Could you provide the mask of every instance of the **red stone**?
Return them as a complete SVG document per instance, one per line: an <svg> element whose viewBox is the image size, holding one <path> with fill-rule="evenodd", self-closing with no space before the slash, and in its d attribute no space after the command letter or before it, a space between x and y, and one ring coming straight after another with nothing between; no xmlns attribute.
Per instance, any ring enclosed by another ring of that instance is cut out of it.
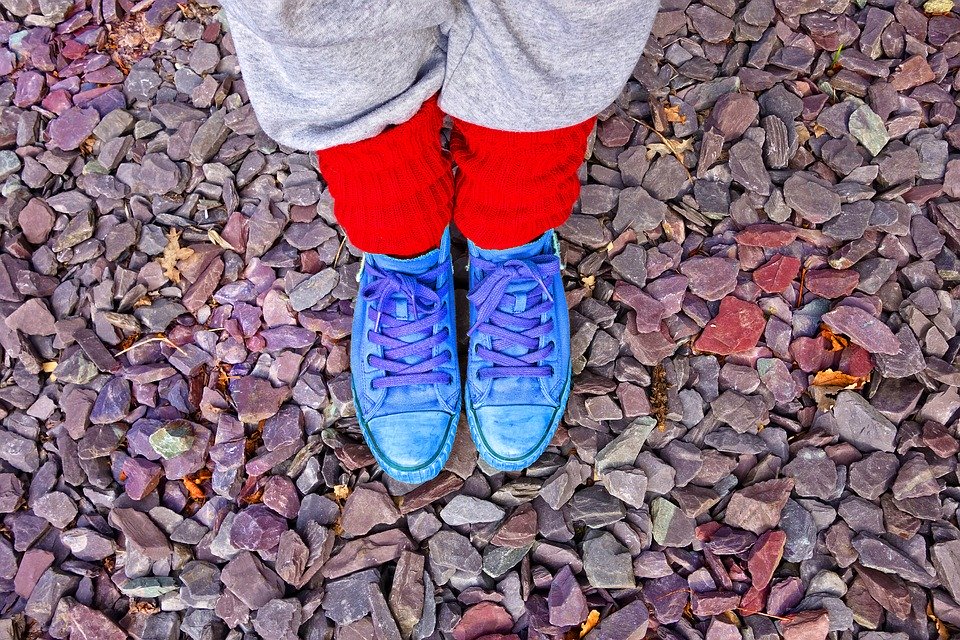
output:
<svg viewBox="0 0 960 640"><path fill-rule="evenodd" d="M457 640L474 640L492 634L505 634L510 632L513 626L513 620L504 608L491 602L482 602L468 609L452 632L453 637Z"/></svg>
<svg viewBox="0 0 960 640"><path fill-rule="evenodd" d="M781 632L784 640L826 640L830 625L827 610L816 610L802 611L789 615L786 620L781 623Z"/></svg>
<svg viewBox="0 0 960 640"><path fill-rule="evenodd" d="M764 265L753 271L753 280L760 288L769 293L781 293L795 280L799 272L801 264L799 259L792 256L776 255Z"/></svg>
<svg viewBox="0 0 960 640"><path fill-rule="evenodd" d="M748 561L748 568L752 578L754 589L765 589L769 584L777 567L781 561L786 540L786 534L779 530L772 530L764 533L757 540L752 549Z"/></svg>
<svg viewBox="0 0 960 640"><path fill-rule="evenodd" d="M840 270L827 268L807 271L804 282L806 289L818 296L829 299L841 298L850 295L859 283L860 276L857 271L850 269Z"/></svg>
<svg viewBox="0 0 960 640"><path fill-rule="evenodd" d="M763 611L765 607L768 593L768 588L759 589L753 584L742 597L738 612L744 616L748 616L756 614Z"/></svg>
<svg viewBox="0 0 960 640"><path fill-rule="evenodd" d="M710 521L696 527L695 532L696 538L702 542L707 542L711 540L713 536L723 526L720 522Z"/></svg>
<svg viewBox="0 0 960 640"><path fill-rule="evenodd" d="M841 353L839 366L841 371L849 375L862 378L868 376L873 370L874 366L872 358L869 352L855 344L849 344Z"/></svg>
<svg viewBox="0 0 960 640"><path fill-rule="evenodd" d="M740 244L751 246L774 249L785 247L794 241L797 236L796 228L784 225L768 224L756 224L748 227L736 235L735 239Z"/></svg>
<svg viewBox="0 0 960 640"><path fill-rule="evenodd" d="M711 320L695 343L695 348L700 351L724 355L746 351L756 346L765 326L765 318L762 310L756 304L744 301L732 296L727 296L721 301L718 315Z"/></svg>
<svg viewBox="0 0 960 640"><path fill-rule="evenodd" d="M791 345L790 349L791 355L802 371L812 373L833 367L836 353L829 350L829 341L819 336L814 338L804 337L797 338Z"/></svg>

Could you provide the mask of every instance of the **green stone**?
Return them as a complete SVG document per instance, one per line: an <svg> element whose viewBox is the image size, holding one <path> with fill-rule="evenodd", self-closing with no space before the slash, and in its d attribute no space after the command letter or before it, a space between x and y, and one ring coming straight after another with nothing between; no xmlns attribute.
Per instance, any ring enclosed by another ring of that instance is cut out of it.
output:
<svg viewBox="0 0 960 640"><path fill-rule="evenodd" d="M585 539L582 546L584 567L588 582L592 587L608 589L632 589L636 587L636 583L631 554L610 532L603 532L598 534L594 534Z"/></svg>
<svg viewBox="0 0 960 640"><path fill-rule="evenodd" d="M868 105L863 104L851 114L848 125L851 134L874 156L878 155L888 142L890 138L883 121Z"/></svg>
<svg viewBox="0 0 960 640"><path fill-rule="evenodd" d="M173 591L177 589L176 581L172 578L168 577L141 577L127 580L118 587L125 596L145 598L156 598L166 593Z"/></svg>
<svg viewBox="0 0 960 640"><path fill-rule="evenodd" d="M664 498L658 497L651 503L650 512L653 526L652 535L655 541L659 544L666 547L683 547L693 543L695 521L682 513L678 506Z"/></svg>
<svg viewBox="0 0 960 640"><path fill-rule="evenodd" d="M489 545L484 549L483 560L483 572L495 579L503 575L519 563L532 547L532 543L518 548L504 547Z"/></svg>
<svg viewBox="0 0 960 640"><path fill-rule="evenodd" d="M86 384L98 376L100 372L96 365L85 356L81 350L77 349L69 353L58 362L54 371L56 378L60 383Z"/></svg>
<svg viewBox="0 0 960 640"><path fill-rule="evenodd" d="M170 459L180 455L190 450L194 442L193 430L189 423L183 420L176 420L165 425L150 435L149 440L151 446L163 459Z"/></svg>
<svg viewBox="0 0 960 640"><path fill-rule="evenodd" d="M6 150L0 152L0 180L4 179L20 170L22 166L22 163L18 155L12 151Z"/></svg>

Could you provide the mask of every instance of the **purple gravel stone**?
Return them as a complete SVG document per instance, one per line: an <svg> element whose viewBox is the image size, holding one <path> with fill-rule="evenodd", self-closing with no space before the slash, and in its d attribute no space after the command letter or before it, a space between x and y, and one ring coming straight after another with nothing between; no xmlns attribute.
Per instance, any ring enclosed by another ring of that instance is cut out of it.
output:
<svg viewBox="0 0 960 640"><path fill-rule="evenodd" d="M130 383L125 379L118 377L112 377L100 390L90 415L90 421L95 424L111 424L122 421L129 414L131 400Z"/></svg>
<svg viewBox="0 0 960 640"><path fill-rule="evenodd" d="M77 149L86 139L92 135L94 129L99 122L100 116L96 109L88 108L72 107L50 122L47 128L47 133L52 144L63 151L71 151Z"/></svg>
<svg viewBox="0 0 960 640"><path fill-rule="evenodd" d="M286 521L263 505L252 505L239 512L234 521L230 536L230 543L237 548L241 549L265 551L274 550L278 546L281 534L289 528Z"/></svg>
<svg viewBox="0 0 960 640"><path fill-rule="evenodd" d="M268 568L253 554L247 551L241 551L224 567L221 573L221 579L225 587L231 592L251 610L255 610L265 605L271 600L282 597L284 590L283 581L272 571Z"/></svg>
<svg viewBox="0 0 960 640"><path fill-rule="evenodd" d="M162 476L162 467L154 462L140 458L133 457L125 460L122 467L123 483L125 492L134 500L141 500L156 489Z"/></svg>
<svg viewBox="0 0 960 640"><path fill-rule="evenodd" d="M689 601L689 587L687 581L678 574L674 573L667 576L649 581L644 584L643 593L644 600L653 607L655 619L662 624L671 624L679 621Z"/></svg>
<svg viewBox="0 0 960 640"><path fill-rule="evenodd" d="M271 476L266 483L262 498L263 504L287 519L295 519L300 508L300 502L296 487L291 480L282 476Z"/></svg>
<svg viewBox="0 0 960 640"><path fill-rule="evenodd" d="M242 422L254 424L272 417L277 414L281 405L289 396L290 390L286 388L276 388L266 379L250 376L244 376L236 380L231 381L230 386L231 397L237 409L238 416Z"/></svg>
<svg viewBox="0 0 960 640"><path fill-rule="evenodd" d="M550 614L550 623L559 627L568 627L582 623L589 613L586 599L574 575L569 566L564 566L557 574L551 583L548 599L548 603Z"/></svg>
<svg viewBox="0 0 960 640"><path fill-rule="evenodd" d="M54 562L54 555L47 551L39 549L33 549L28 551L22 556L14 582L15 593L25 598L29 598L41 576Z"/></svg>
<svg viewBox="0 0 960 640"><path fill-rule="evenodd" d="M14 105L22 108L31 106L39 101L44 87L44 76L34 71L25 71L18 77L16 85L16 92L14 98Z"/></svg>
<svg viewBox="0 0 960 640"><path fill-rule="evenodd" d="M736 285L739 266L735 261L719 258L704 258L696 257L683 263L680 270L682 274L688 277L691 292L705 300L714 301L719 300L733 291Z"/></svg>
<svg viewBox="0 0 960 640"><path fill-rule="evenodd" d="M829 326L834 332L846 334L855 343L872 353L895 355L900 352L900 342L889 328L879 319L872 316L861 308L847 304L843 304L823 316L823 322Z"/></svg>

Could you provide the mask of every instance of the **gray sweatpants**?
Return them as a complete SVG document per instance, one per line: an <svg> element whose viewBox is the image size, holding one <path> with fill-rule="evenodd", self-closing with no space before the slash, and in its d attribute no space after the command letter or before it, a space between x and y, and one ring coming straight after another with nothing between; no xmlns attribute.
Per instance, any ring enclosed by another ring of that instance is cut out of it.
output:
<svg viewBox="0 0 960 640"><path fill-rule="evenodd" d="M374 136L388 126L407 121L427 98L440 91L440 107L447 113L470 123L507 131L544 131L579 123L602 110L615 99L639 60L658 7L656 0L223 0L247 90L263 130L278 142L301 151L321 149Z"/></svg>

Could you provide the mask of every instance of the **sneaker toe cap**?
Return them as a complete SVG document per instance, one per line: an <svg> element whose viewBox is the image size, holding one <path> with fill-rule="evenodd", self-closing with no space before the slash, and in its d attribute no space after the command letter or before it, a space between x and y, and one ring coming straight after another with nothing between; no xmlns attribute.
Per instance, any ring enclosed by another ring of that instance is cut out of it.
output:
<svg viewBox="0 0 960 640"><path fill-rule="evenodd" d="M455 426L453 418L450 414L439 411L422 411L376 417L367 422L372 447L375 456L388 473L396 476L404 473L431 472L435 475L441 469L450 450L451 435Z"/></svg>
<svg viewBox="0 0 960 640"><path fill-rule="evenodd" d="M510 405L480 407L475 410L477 426L482 438L481 453L488 453L493 459L488 461L503 469L511 470L525 467L535 461L549 443L558 423L558 411L555 407L545 406L517 406Z"/></svg>

